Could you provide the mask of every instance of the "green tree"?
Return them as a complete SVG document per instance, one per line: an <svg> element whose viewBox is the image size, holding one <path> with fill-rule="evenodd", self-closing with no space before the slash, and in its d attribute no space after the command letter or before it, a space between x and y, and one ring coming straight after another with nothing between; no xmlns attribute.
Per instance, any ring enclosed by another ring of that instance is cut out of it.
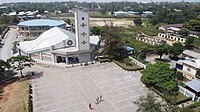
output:
<svg viewBox="0 0 200 112"><path fill-rule="evenodd" d="M177 84L175 72L174 70L170 69L169 65L167 63L161 62L160 61L158 62L157 63L148 65L146 69L145 69L140 73L142 73L142 77L141 78L142 82L146 84L147 86L156 88L157 89L160 91L168 93L172 93L177 91Z"/></svg>
<svg viewBox="0 0 200 112"><path fill-rule="evenodd" d="M188 36L189 35L189 31L186 29L182 29L179 31L178 32L179 35Z"/></svg>
<svg viewBox="0 0 200 112"><path fill-rule="evenodd" d="M118 59L123 59L124 57L125 51L122 47L123 44L121 39L118 34L119 31L118 30L116 27L114 27L112 22L105 22L105 36L102 37L102 41L104 42L103 51L102 49L102 54L105 55L113 56Z"/></svg>
<svg viewBox="0 0 200 112"><path fill-rule="evenodd" d="M171 56L171 57L175 59L176 57L177 59L177 56L181 54L183 51L183 45L180 43L174 43L172 47L170 47L169 52L169 53Z"/></svg>
<svg viewBox="0 0 200 112"><path fill-rule="evenodd" d="M141 26L142 24L142 22L141 18L137 18L133 20L134 24L137 26Z"/></svg>
<svg viewBox="0 0 200 112"><path fill-rule="evenodd" d="M190 30L195 31L200 31L200 21L198 20L193 20L195 19L191 20L185 24L184 23L184 27Z"/></svg>
<svg viewBox="0 0 200 112"><path fill-rule="evenodd" d="M160 59L162 59L162 55L165 54L169 53L168 52L168 46L164 44L159 44L161 45L156 45L155 48L155 53L160 56Z"/></svg>
<svg viewBox="0 0 200 112"><path fill-rule="evenodd" d="M69 19L68 18L65 22L70 25L71 24L71 20Z"/></svg>
<svg viewBox="0 0 200 112"><path fill-rule="evenodd" d="M185 43L185 47L187 48L191 48L194 41L194 37L187 37Z"/></svg>
<svg viewBox="0 0 200 112"><path fill-rule="evenodd" d="M34 64L32 63L33 61L30 57L26 56L23 56L19 55L15 57L12 57L6 61L11 65L11 68L12 66L15 70L20 71L21 76L23 77L23 75L22 70L26 67L30 67Z"/></svg>
<svg viewBox="0 0 200 112"><path fill-rule="evenodd" d="M139 108L135 111L140 112L179 112L180 109L177 107L168 103L159 101L158 100L152 93L147 93L147 96L141 96L138 100L134 102Z"/></svg>
<svg viewBox="0 0 200 112"><path fill-rule="evenodd" d="M164 110L162 108L162 104L156 100L155 96L153 94L149 93L148 92L147 96L142 96L135 102L134 102L139 108L138 107L137 112L164 112Z"/></svg>
<svg viewBox="0 0 200 112"><path fill-rule="evenodd" d="M93 35L98 35L98 37L101 33L101 31L99 27L95 26L93 27L92 27L90 31L91 31Z"/></svg>

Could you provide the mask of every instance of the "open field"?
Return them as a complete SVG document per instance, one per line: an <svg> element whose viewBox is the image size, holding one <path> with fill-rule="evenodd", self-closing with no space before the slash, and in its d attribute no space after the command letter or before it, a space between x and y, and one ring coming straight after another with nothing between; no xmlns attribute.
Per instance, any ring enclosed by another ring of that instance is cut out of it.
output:
<svg viewBox="0 0 200 112"><path fill-rule="evenodd" d="M114 24L114 26L126 26L124 27L130 26L134 26L133 20L129 18L92 18L91 16L90 21L90 25L93 26L104 26L105 25L104 21L112 21ZM74 21L74 17L59 17L59 19L63 20L70 19L73 23ZM53 17L51 18L58 19L57 17Z"/></svg>
<svg viewBox="0 0 200 112"><path fill-rule="evenodd" d="M101 64L97 63L92 65L66 68L60 68L49 66L44 67L36 65L30 70L35 70L42 73L40 77L33 80L33 106L35 112L91 112L88 108L88 104L91 103L93 108L95 112L132 112L136 111L137 107L133 102L137 100L141 96L146 94L148 89L141 85L140 78L141 74L138 72L127 72L122 70L112 63L105 63ZM98 104L95 103L95 98L100 95L102 95L104 101L102 101Z"/></svg>
<svg viewBox="0 0 200 112"><path fill-rule="evenodd" d="M29 92L28 93L29 87L29 80L25 80L27 81L17 81L9 84L4 87L4 91L6 91L2 94L4 94L2 99L0 101L0 112L28 112L28 104L27 106L28 102Z"/></svg>

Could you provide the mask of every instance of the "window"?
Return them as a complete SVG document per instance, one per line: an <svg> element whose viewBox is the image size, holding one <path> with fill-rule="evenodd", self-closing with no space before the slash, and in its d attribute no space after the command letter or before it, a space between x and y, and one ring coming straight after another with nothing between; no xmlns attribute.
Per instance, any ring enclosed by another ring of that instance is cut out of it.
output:
<svg viewBox="0 0 200 112"><path fill-rule="evenodd" d="M82 17L82 20L84 20L84 17Z"/></svg>

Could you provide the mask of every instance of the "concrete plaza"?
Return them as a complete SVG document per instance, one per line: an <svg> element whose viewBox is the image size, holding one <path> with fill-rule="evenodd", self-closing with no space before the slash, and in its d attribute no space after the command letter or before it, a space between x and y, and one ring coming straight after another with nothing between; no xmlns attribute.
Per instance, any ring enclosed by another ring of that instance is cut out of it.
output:
<svg viewBox="0 0 200 112"><path fill-rule="evenodd" d="M134 72L130 73L122 70L113 63L106 63L102 64L98 63L97 64L93 64L86 66L82 66L67 68L62 68L50 66L42 66L36 65L30 69L39 72L41 72L42 76L32 80L33 90L33 106L34 112L90 112L89 107L88 109L88 104L91 103L93 108L95 112L132 112L136 111L137 107L133 102L137 100L141 96L146 94L148 90L143 86L141 85L140 78L141 74L138 72ZM104 101L102 101L98 104L95 103L95 98L100 95L102 95Z"/></svg>

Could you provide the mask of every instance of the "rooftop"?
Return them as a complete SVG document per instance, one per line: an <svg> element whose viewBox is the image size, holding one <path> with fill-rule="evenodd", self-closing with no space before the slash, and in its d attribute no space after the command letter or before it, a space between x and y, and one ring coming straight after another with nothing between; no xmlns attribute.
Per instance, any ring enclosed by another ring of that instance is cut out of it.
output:
<svg viewBox="0 0 200 112"><path fill-rule="evenodd" d="M165 29L172 28L170 27L177 28L182 28L183 24L170 24L161 26L162 27Z"/></svg>
<svg viewBox="0 0 200 112"><path fill-rule="evenodd" d="M185 50L185 52L184 50L182 54L184 54L197 59L200 59L200 54L190 50Z"/></svg>
<svg viewBox="0 0 200 112"><path fill-rule="evenodd" d="M58 26L62 25L67 24L67 23L61 20L57 20L43 19L36 19L32 20L21 22L17 25L20 26L50 26L51 27Z"/></svg>
<svg viewBox="0 0 200 112"><path fill-rule="evenodd" d="M185 84L189 87L197 92L200 92L200 80L196 79L193 79L193 80L186 83Z"/></svg>

